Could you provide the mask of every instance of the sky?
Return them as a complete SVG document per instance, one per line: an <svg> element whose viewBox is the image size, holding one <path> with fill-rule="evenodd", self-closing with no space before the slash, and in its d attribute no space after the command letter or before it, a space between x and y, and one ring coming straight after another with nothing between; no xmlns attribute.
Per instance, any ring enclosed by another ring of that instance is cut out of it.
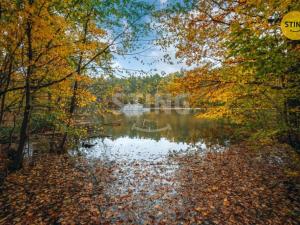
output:
<svg viewBox="0 0 300 225"><path fill-rule="evenodd" d="M125 56L114 54L113 64L113 68L116 70L115 75L120 77L124 77L132 75L135 76L139 76L147 74L158 74L163 75L176 72L178 71L191 69L193 67L188 67L186 64L175 57L176 51L175 44L164 50L159 46L155 45L153 40L157 39L157 36L154 31L149 34L142 37L139 42L140 48L135 50L129 51ZM147 0L149 3L154 4L158 7L162 8L166 6L170 0ZM169 54L172 64L164 60L164 55Z"/></svg>
<svg viewBox="0 0 300 225"><path fill-rule="evenodd" d="M183 70L187 70L189 68L186 64L175 57L176 52L176 48L173 46L165 50L163 50L159 47L151 43L144 44L144 49L140 49L137 51L129 52L130 55L121 56L116 54L113 63L113 67L118 70L117 75L126 76L126 72L130 72L131 74L136 76L145 74L144 72L148 74L153 74L157 73L162 75L172 73ZM169 54L173 63L167 62L163 60L165 54ZM134 54L137 52L141 52L142 53Z"/></svg>

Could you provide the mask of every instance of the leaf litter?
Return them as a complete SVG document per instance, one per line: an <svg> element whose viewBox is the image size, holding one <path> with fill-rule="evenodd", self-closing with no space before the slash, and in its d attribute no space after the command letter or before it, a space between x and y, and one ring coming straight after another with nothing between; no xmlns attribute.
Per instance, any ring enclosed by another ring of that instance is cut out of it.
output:
<svg viewBox="0 0 300 225"><path fill-rule="evenodd" d="M294 154L287 146L282 145L265 147L258 151L245 144L234 146L225 151L217 152L209 152L204 155L196 152L189 154L182 153L169 155L156 160L123 160L104 161L100 159L89 159L82 157L43 155L33 164L28 162L24 169L8 176L1 188L0 210L0 224L271 224L299 224L300 207L299 202L299 162L299 156Z"/></svg>

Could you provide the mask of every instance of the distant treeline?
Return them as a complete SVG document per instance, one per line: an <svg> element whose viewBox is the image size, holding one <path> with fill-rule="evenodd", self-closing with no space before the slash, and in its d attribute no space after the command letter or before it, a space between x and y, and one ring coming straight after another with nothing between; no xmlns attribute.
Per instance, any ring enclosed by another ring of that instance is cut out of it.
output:
<svg viewBox="0 0 300 225"><path fill-rule="evenodd" d="M138 103L150 106L155 106L155 100L159 98L163 98L167 100L171 100L169 92L166 89L167 84L172 80L183 76L183 73L178 72L163 76L158 74L142 76L132 76L124 77L120 78L116 77L111 78L107 81L114 90L113 92L116 98L123 104L134 103ZM118 107L114 102L110 102L112 107ZM113 101L113 98L110 99Z"/></svg>

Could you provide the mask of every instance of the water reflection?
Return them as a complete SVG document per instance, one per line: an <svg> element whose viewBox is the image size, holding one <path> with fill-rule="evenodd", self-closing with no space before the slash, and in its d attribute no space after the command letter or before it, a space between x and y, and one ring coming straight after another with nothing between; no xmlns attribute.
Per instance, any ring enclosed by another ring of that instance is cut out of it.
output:
<svg viewBox="0 0 300 225"><path fill-rule="evenodd" d="M163 157L173 150L180 151L189 147L188 143L180 143L172 142L163 137L158 141L148 138L141 138L124 136L113 140L109 138L99 139L94 139L94 141L98 143L91 150L87 151L89 157L97 157L113 160L127 159L128 160L144 160L148 161ZM205 147L205 144L202 145Z"/></svg>
<svg viewBox="0 0 300 225"><path fill-rule="evenodd" d="M211 150L216 151L223 151L225 147L229 142L227 126L223 123L219 123L210 121L199 120L195 118L195 113L182 115L175 112L168 113L151 111L153 112L145 112L137 116L121 114L122 115L107 116L102 123L111 124L115 121L120 121L120 126L106 126L103 133L111 138L94 138L87 141L94 147L88 148L81 147L80 150L86 154L88 158L96 158L108 163L115 168L113 173L114 181L108 184L104 191L106 196L106 200L102 209L103 216L102 221L109 224L158 224L172 221L171 225L177 223L184 218L186 203L179 192L181 184L176 175L182 166L189 166L187 165L181 165L173 158L180 157L193 157L193 155L200 156Z"/></svg>
<svg viewBox="0 0 300 225"><path fill-rule="evenodd" d="M144 111L140 116L134 116L125 114L105 116L103 124L113 124L114 121L119 121L118 126L105 126L104 132L105 136L109 136L109 138L95 138L88 140L93 146L91 149L81 148L81 152L85 152L90 157L103 158L113 160L153 160L153 159L167 156L172 151L178 152L196 149L205 151L209 148L221 148L228 145L229 141L229 136L228 128L225 123L205 120L200 120L195 117L196 113L192 112L189 114L178 114L175 110L168 113L152 111L150 112Z"/></svg>
<svg viewBox="0 0 300 225"><path fill-rule="evenodd" d="M193 206L193 200L183 196L182 191L186 189L184 185L184 180L177 175L184 171L189 171L193 169L192 165L197 165L199 159L209 151L223 151L229 143L230 129L225 123L205 120L200 120L195 117L196 111L188 114L179 114L175 111L166 112L158 111L144 111L138 113L107 115L104 119L94 118L90 120L96 128L99 124L107 124L102 131L104 133L94 133L92 138L80 141L78 148L80 154L84 154L89 160L91 168L97 171L99 166L112 168L112 177L106 182L103 190L104 198L101 202L101 224L179 224L186 221L187 215L194 215L195 211L189 211L188 205ZM47 142L47 138L39 138L36 142L32 142L29 147L40 152L50 148L53 144ZM189 162L182 165L182 161ZM78 150L72 153L77 154Z"/></svg>
<svg viewBox="0 0 300 225"><path fill-rule="evenodd" d="M149 112L144 112L137 116L128 116L124 114L116 115L109 115L105 117L103 123L108 124L114 121L121 121L121 126L105 126L105 134L111 135L113 140L114 139L127 136L131 138L149 138L158 141L162 138L168 139L170 141L179 143L181 142L191 144L201 141L209 145L214 144L227 145L230 135L230 128L225 123L198 119L196 117L197 112L192 111L188 114L180 114L173 110L169 112L159 111L154 110Z"/></svg>

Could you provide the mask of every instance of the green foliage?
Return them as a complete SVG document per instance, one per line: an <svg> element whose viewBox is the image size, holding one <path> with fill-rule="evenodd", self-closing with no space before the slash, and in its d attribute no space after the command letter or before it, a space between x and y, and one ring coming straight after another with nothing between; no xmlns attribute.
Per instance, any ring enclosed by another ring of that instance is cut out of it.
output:
<svg viewBox="0 0 300 225"><path fill-rule="evenodd" d="M271 136L283 132L291 136L297 136L300 132L299 114L300 104L296 99L300 99L300 82L299 71L300 66L299 42L289 40L282 35L280 28L280 18L289 11L299 9L299 2L293 1L249 1L241 2L229 1L197 0L193 6L192 10L185 12L170 13L159 19L171 35L176 38L177 56L186 60L188 64L202 62L201 66L185 73L183 78L173 80L168 87L172 93L189 93L191 104L207 108L206 112L199 116L207 118L228 118L233 122L244 126L249 132L256 133L254 137L263 136ZM164 45L169 45L171 42L160 42ZM299 138L292 142L300 142ZM206 62L209 57L210 62Z"/></svg>

